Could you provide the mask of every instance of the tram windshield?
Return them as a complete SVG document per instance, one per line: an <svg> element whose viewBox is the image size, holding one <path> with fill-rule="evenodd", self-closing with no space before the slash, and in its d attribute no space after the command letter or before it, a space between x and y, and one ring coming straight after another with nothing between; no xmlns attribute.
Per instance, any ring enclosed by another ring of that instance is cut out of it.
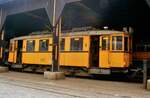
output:
<svg viewBox="0 0 150 98"><path fill-rule="evenodd" d="M124 51L128 52L129 50L129 37L127 36L112 36L112 49L111 47L112 51Z"/></svg>

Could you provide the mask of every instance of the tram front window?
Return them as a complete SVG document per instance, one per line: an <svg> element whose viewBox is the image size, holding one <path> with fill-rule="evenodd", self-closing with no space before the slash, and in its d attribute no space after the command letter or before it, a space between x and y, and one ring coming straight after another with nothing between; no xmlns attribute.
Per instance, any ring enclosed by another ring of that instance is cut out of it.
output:
<svg viewBox="0 0 150 98"><path fill-rule="evenodd" d="M122 36L117 36L116 39L116 50L122 50Z"/></svg>
<svg viewBox="0 0 150 98"><path fill-rule="evenodd" d="M113 36L112 39L112 50L118 51L119 49L119 51L123 49L122 45L123 45L122 41L123 43L123 37L121 36Z"/></svg>

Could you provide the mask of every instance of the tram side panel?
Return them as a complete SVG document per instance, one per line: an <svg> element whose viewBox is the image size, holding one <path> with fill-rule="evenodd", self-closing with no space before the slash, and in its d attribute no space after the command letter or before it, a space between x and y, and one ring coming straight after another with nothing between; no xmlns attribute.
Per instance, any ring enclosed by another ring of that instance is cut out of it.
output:
<svg viewBox="0 0 150 98"><path fill-rule="evenodd" d="M63 66L81 67L85 67L88 68L89 66L89 44L90 46L89 41L89 36L77 36L73 37L66 37L63 39L61 39L65 41L64 46L64 48L65 49L61 49L60 56L60 65ZM63 48L62 46L64 45L62 45L61 44L61 48Z"/></svg>
<svg viewBox="0 0 150 98"><path fill-rule="evenodd" d="M89 66L89 36L78 36L74 37L65 37L64 40L65 38L64 50L61 50L60 55L60 65L63 66L81 67L85 67L88 68ZM36 39L32 38L34 39L25 39L23 40L22 57L22 64L41 65L51 65L52 63L52 38L48 38ZM17 54L16 49L15 50L13 46L13 49L13 50L9 52L9 57L8 61L11 63L16 63ZM17 41L13 41L16 43L12 45L17 45ZM42 47L43 47L43 49L39 49ZM14 46L16 47L18 46Z"/></svg>
<svg viewBox="0 0 150 98"><path fill-rule="evenodd" d="M52 39L50 38L46 38L44 39L27 39L23 41L23 45L22 58L22 63L25 64L31 64L35 65L33 64L42 65L49 65L53 63L51 61L52 57L52 47L49 43L53 42L52 41Z"/></svg>

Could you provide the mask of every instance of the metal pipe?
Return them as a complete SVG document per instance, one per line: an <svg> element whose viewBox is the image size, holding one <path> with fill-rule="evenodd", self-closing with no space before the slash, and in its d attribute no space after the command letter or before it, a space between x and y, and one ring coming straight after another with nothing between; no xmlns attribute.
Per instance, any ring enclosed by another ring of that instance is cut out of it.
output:
<svg viewBox="0 0 150 98"><path fill-rule="evenodd" d="M148 64L146 59L144 60L143 61L143 85L146 90L147 88L147 70L148 66L146 65ZM145 44L144 46L144 50L146 53L147 49L147 46Z"/></svg>

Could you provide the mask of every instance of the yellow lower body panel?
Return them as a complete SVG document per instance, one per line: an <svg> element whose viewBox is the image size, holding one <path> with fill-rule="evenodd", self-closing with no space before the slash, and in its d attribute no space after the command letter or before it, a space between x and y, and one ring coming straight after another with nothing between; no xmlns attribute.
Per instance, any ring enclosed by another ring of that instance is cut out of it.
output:
<svg viewBox="0 0 150 98"><path fill-rule="evenodd" d="M78 52L71 52L67 53L61 53L60 56L60 65L67 66L82 67L87 67L88 69L89 65L89 53L87 52L80 52L82 53Z"/></svg>
<svg viewBox="0 0 150 98"><path fill-rule="evenodd" d="M101 51L100 54L100 63L99 67L102 68L125 68L129 67L129 66L131 63L131 59L132 59L129 53L119 52L113 52L105 51Z"/></svg>
<svg viewBox="0 0 150 98"><path fill-rule="evenodd" d="M127 67L125 59L125 55L127 54L123 53L117 53L113 52L115 53L110 53L110 67L119 68L123 68Z"/></svg>
<svg viewBox="0 0 150 98"><path fill-rule="evenodd" d="M109 51L101 51L99 55L100 55L99 60L99 65L100 63L99 67L102 68L110 68L110 64Z"/></svg>
<svg viewBox="0 0 150 98"><path fill-rule="evenodd" d="M52 64L51 60L52 62L51 58L52 60L52 53L23 53L22 56L22 63L25 64L35 64L48 65Z"/></svg>
<svg viewBox="0 0 150 98"><path fill-rule="evenodd" d="M86 53L80 53L76 52L78 53L60 53L60 65L67 66L83 67L88 67L89 65L89 56L88 52ZM23 53L22 56L22 63L25 64L32 64L47 65L51 65L52 63L52 53Z"/></svg>

